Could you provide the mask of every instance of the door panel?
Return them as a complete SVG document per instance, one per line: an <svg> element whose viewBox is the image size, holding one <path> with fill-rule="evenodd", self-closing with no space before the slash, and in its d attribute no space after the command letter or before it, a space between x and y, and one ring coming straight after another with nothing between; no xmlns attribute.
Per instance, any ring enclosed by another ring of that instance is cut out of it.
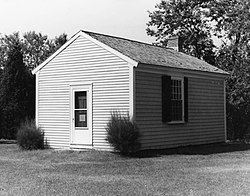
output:
<svg viewBox="0 0 250 196"><path fill-rule="evenodd" d="M88 145L92 144L92 85L79 85L77 86L71 86L71 144L84 145Z"/></svg>

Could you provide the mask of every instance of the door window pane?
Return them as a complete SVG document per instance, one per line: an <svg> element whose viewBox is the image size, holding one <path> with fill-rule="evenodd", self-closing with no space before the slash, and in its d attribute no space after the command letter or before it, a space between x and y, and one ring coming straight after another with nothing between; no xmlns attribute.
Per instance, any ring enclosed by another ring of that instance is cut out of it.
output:
<svg viewBox="0 0 250 196"><path fill-rule="evenodd" d="M87 127L87 111L85 110L75 110L75 127Z"/></svg>
<svg viewBox="0 0 250 196"><path fill-rule="evenodd" d="M86 109L87 107L87 102L86 91L82 91L80 92L75 92L75 109Z"/></svg>

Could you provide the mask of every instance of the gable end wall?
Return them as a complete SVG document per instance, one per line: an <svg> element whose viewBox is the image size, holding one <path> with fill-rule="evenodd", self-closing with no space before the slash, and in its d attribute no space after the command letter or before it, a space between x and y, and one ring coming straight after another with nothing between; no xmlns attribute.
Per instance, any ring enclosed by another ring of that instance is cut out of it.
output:
<svg viewBox="0 0 250 196"><path fill-rule="evenodd" d="M70 144L70 83L88 84L92 82L93 88L93 147L96 149L111 149L105 140L106 136L106 132L105 128L110 115L111 110L116 109L127 112L129 111L129 67L128 63L115 55L102 48L96 44L81 36L80 36L39 71L39 79L37 83L37 112L36 112L38 124L45 132L45 136L49 144L53 148L69 148Z"/></svg>

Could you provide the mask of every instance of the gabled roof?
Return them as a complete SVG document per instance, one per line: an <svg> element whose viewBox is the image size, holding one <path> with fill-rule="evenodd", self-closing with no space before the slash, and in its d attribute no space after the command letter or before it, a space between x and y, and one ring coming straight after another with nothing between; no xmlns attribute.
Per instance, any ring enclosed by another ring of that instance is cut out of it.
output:
<svg viewBox="0 0 250 196"><path fill-rule="evenodd" d="M96 33L85 31L80 31L76 34L57 51L45 61L34 69L32 72L34 74L41 69L61 52L65 49L80 36L83 36L91 40L102 47L113 53L117 55L121 58L130 63L131 65L136 66L140 63L145 64L164 66L169 67L183 69L193 70L206 72L224 74L228 74L222 70L207 63L199 59L174 50L169 48L165 48L149 44L118 37Z"/></svg>
<svg viewBox="0 0 250 196"><path fill-rule="evenodd" d="M176 68L186 69L224 74L228 73L199 59L194 57L174 50L170 48L166 48L140 42L122 38L106 35L86 31L82 31L84 32L92 37L97 40L103 43L125 55L131 58L135 61L139 63L147 64L164 66Z"/></svg>

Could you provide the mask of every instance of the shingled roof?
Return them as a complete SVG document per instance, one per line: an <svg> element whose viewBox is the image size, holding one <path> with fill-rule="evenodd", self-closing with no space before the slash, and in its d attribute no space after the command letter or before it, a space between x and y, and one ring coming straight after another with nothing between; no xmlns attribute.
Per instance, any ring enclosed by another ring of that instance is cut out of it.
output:
<svg viewBox="0 0 250 196"><path fill-rule="evenodd" d="M90 36L95 39L101 42L118 51L124 55L130 58L139 63L171 67L176 68L193 70L200 71L218 73L222 74L226 74L228 73L199 59L174 50L170 48L167 48L156 46L149 44L118 37L96 33L86 31L82 31Z"/></svg>

